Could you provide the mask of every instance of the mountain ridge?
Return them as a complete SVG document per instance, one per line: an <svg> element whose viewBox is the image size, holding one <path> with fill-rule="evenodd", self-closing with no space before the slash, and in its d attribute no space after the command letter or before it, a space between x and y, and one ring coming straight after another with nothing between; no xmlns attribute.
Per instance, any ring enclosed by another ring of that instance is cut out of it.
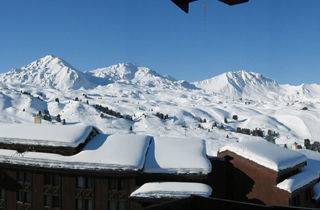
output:
<svg viewBox="0 0 320 210"><path fill-rule="evenodd" d="M61 90L61 91L81 89L89 89L114 83L122 82L151 88L174 89L196 89L211 93L219 94L231 97L244 97L254 99L270 98L274 100L280 97L320 97L320 85L316 84L288 85L283 85L272 79L266 77L259 73L242 70L240 71L231 71L220 74L208 79L194 82L179 80L167 75L162 75L151 69L143 66L138 66L131 63L121 63L84 72L78 70L63 59L53 55L48 55L34 61L27 65L18 69L13 69L8 72L0 74L0 82L12 85L29 85L44 88Z"/></svg>
<svg viewBox="0 0 320 210"><path fill-rule="evenodd" d="M238 127L251 129L262 128L266 133L269 129L281 133L277 143L284 144L298 142L303 144L303 139L317 140L319 135L320 113L320 88L318 84L304 84L299 86L281 85L275 81L257 73L244 71L229 72L213 77L205 82L201 81L191 83L174 79L160 74L146 67L141 67L131 64L118 64L108 69L103 68L98 71L82 72L55 56L47 56L26 66L0 75L0 123L33 123L33 116L40 111L48 110L53 117L59 115L68 122L81 122L95 125L106 133L131 132L142 134L180 136L187 136L206 139L214 145L221 144L235 140L241 135L235 132ZM115 111L124 116L131 116L132 121L112 115ZM200 85L208 85L201 88ZM99 73L98 77L94 75Z"/></svg>

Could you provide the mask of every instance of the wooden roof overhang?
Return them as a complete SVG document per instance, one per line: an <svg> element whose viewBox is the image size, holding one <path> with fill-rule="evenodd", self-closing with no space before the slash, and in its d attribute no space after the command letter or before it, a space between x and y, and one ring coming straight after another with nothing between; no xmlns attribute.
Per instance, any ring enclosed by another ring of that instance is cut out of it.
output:
<svg viewBox="0 0 320 210"><path fill-rule="evenodd" d="M105 177L106 176L127 177L137 176L142 174L142 170L132 170L126 169L122 170L118 169L73 169L63 168L49 167L45 167L26 165L20 165L5 163L0 163L0 171L12 170L15 171L27 171L35 173L45 173L59 174L69 176L101 176Z"/></svg>

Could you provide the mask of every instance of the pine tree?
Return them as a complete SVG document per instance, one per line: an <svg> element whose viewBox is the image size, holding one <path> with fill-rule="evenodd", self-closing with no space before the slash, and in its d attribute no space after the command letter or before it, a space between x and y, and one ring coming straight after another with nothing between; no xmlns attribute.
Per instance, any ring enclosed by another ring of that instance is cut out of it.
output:
<svg viewBox="0 0 320 210"><path fill-rule="evenodd" d="M59 122L61 122L61 115L59 113L56 117L56 121Z"/></svg>

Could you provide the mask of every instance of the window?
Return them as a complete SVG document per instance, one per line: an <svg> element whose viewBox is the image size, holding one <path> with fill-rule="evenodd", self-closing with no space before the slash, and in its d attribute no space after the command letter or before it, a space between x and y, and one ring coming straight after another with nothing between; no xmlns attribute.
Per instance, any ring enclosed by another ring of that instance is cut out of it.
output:
<svg viewBox="0 0 320 210"><path fill-rule="evenodd" d="M128 180L126 179L119 179L112 178L108 179L108 193L107 197L108 201L108 210L124 210L128 209L128 204L127 197L129 196L127 191L128 189Z"/></svg>
<svg viewBox="0 0 320 210"><path fill-rule="evenodd" d="M109 200L108 203L108 210L127 210L128 203L127 200L119 200L121 201L115 200Z"/></svg>
<svg viewBox="0 0 320 210"><path fill-rule="evenodd" d="M82 199L77 199L76 204L76 209L79 210L93 210L93 200L91 199L80 198Z"/></svg>
<svg viewBox="0 0 320 210"><path fill-rule="evenodd" d="M117 205L118 207L117 201L113 200L109 200L108 203L108 210L117 210Z"/></svg>
<svg viewBox="0 0 320 210"><path fill-rule="evenodd" d="M76 196L76 209L79 210L93 210L94 208L94 179L90 177L86 177L81 176L77 177L76 184L77 191Z"/></svg>
<svg viewBox="0 0 320 210"><path fill-rule="evenodd" d="M17 193L17 205L18 209L29 209L31 208L32 198L32 174L28 172L17 172L17 180L18 182L21 186Z"/></svg>
<svg viewBox="0 0 320 210"><path fill-rule="evenodd" d="M312 193L310 189L307 189L305 193L305 201L309 201L312 200Z"/></svg>
<svg viewBox="0 0 320 210"><path fill-rule="evenodd" d="M87 177L79 176L81 177L77 177L77 188L80 189L84 189L93 188L94 186L94 181L91 177Z"/></svg>
<svg viewBox="0 0 320 210"><path fill-rule="evenodd" d="M122 191L120 190L126 190L127 188L127 186L128 184L126 179L120 179L118 182L118 190Z"/></svg>
<svg viewBox="0 0 320 210"><path fill-rule="evenodd" d="M0 210L5 210L6 208L6 195L5 190L6 189L0 188Z"/></svg>
<svg viewBox="0 0 320 210"><path fill-rule="evenodd" d="M47 174L45 175L44 176L44 207L48 209L60 209L61 207L61 176L59 175L51 175Z"/></svg>
<svg viewBox="0 0 320 210"><path fill-rule="evenodd" d="M127 201L123 200L121 201L119 201L118 206L118 210L126 210L127 208Z"/></svg>
<svg viewBox="0 0 320 210"><path fill-rule="evenodd" d="M301 196L297 195L293 197L292 198L292 205L295 206L300 206L300 197Z"/></svg>
<svg viewBox="0 0 320 210"><path fill-rule="evenodd" d="M108 182L108 189L111 190L117 190L118 185L117 180L118 179L109 179Z"/></svg>

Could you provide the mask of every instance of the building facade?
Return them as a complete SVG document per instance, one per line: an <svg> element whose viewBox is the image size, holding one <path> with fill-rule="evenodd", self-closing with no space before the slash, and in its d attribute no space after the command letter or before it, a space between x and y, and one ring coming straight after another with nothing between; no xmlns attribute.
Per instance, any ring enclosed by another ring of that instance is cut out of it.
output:
<svg viewBox="0 0 320 210"><path fill-rule="evenodd" d="M258 148L254 151L250 151L250 147L246 142L236 144L233 146L220 150L218 157L220 160L225 162L224 166L225 182L225 187L223 190L225 193L225 197L232 200L245 201L259 204L285 206L293 206L314 207L315 203L313 199L314 195L313 187L319 180L319 175L305 170L307 162L301 155L270 143L262 144L265 151L276 149L268 155L264 152L260 153ZM278 168L272 167L282 163L288 163ZM277 159L277 154L284 154L282 159ZM249 153L242 153L237 151L244 151L247 149ZM255 155L251 157L250 153ZM274 165L269 164L273 162Z"/></svg>
<svg viewBox="0 0 320 210"><path fill-rule="evenodd" d="M109 173L68 172L68 171L61 172L49 170L18 168L8 168L1 166L2 179L1 192L1 209L34 210L41 210L45 209L54 210L68 210L70 209L83 210L106 209L115 210L137 209L139 205L129 200L130 193L138 187L136 184L136 174L122 173L113 174Z"/></svg>
<svg viewBox="0 0 320 210"><path fill-rule="evenodd" d="M158 181L162 179L170 181L204 181L211 170L211 165L205 154L204 141L191 141L185 146L186 150L181 146L186 144L184 139L159 140L150 136L129 134L120 134L108 135L100 133L96 128L80 125L61 125L57 126L38 124L31 125L0 125L0 210L113 210L133 210L141 208L143 203L130 198L130 194L149 181ZM186 148L194 148L200 151L185 157L189 151L191 151ZM19 133L14 132L19 129Z"/></svg>

